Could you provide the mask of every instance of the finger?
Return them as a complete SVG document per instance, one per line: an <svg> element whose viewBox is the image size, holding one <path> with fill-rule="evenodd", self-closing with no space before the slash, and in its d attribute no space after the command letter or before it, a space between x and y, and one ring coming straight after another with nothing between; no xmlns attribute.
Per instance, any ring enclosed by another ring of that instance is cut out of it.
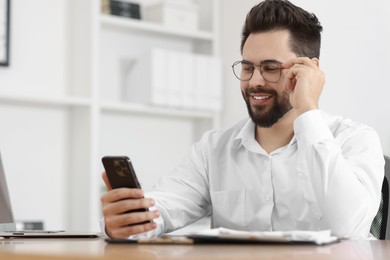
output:
<svg viewBox="0 0 390 260"><path fill-rule="evenodd" d="M311 60L315 63L317 67L320 67L320 62L318 58L312 58Z"/></svg>
<svg viewBox="0 0 390 260"><path fill-rule="evenodd" d="M285 90L288 92L292 92L294 89L297 81L297 77L299 72L299 68L298 65L295 65L293 68L289 69L285 75L286 80L285 83Z"/></svg>
<svg viewBox="0 0 390 260"><path fill-rule="evenodd" d="M316 65L316 62L314 62L314 59L319 60L317 58L309 59L311 58L305 57L297 57L299 58L294 58L282 64L282 68L284 69L288 69L296 65L304 65L311 66Z"/></svg>
<svg viewBox="0 0 390 260"><path fill-rule="evenodd" d="M295 88L296 83L297 81L295 77L291 79L286 81L285 88L285 90L289 93L293 92Z"/></svg>
<svg viewBox="0 0 390 260"><path fill-rule="evenodd" d="M285 77L288 80L286 81L291 81L296 78L300 70L300 66L302 65L295 65L295 66L289 69L286 74Z"/></svg>
<svg viewBox="0 0 390 260"><path fill-rule="evenodd" d="M155 201L152 199L136 199L138 200L130 199L126 199L128 200L124 200L118 201L114 203L104 203L102 207L103 215L106 216L110 216L115 215L122 214L128 211L134 210L143 209L151 207L155 205Z"/></svg>
<svg viewBox="0 0 390 260"><path fill-rule="evenodd" d="M152 223L148 223L139 225L130 226L126 226L119 228L111 230L108 231L109 235L113 238L126 238L132 235L134 235L150 231L157 228L157 224L153 222Z"/></svg>
<svg viewBox="0 0 390 260"><path fill-rule="evenodd" d="M108 218L105 219L106 228L107 227L111 230L125 226L138 224L148 222L150 222L159 217L160 215L159 211L155 210L156 211L150 211L134 212L118 215L112 216Z"/></svg>
<svg viewBox="0 0 390 260"><path fill-rule="evenodd" d="M106 188L108 191L112 190L112 188L108 179L106 172L104 171L102 174L102 178L105 184Z"/></svg>
<svg viewBox="0 0 390 260"><path fill-rule="evenodd" d="M143 189L118 188L117 189L113 189L105 193L101 196L101 202L104 203L110 203L126 199L140 199L144 197Z"/></svg>

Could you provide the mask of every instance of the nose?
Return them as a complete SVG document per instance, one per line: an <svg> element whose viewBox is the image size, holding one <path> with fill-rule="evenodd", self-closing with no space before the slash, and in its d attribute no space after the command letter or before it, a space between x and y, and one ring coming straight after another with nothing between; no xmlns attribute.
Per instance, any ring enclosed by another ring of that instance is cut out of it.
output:
<svg viewBox="0 0 390 260"><path fill-rule="evenodd" d="M265 81L263 77L260 72L260 69L257 67L256 67L250 80L249 81L249 85L252 86L264 85L265 83Z"/></svg>

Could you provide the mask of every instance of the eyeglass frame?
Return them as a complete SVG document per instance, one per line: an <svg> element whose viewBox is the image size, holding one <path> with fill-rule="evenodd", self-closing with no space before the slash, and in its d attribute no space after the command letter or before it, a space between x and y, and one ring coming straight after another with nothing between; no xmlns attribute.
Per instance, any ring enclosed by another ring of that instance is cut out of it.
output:
<svg viewBox="0 0 390 260"><path fill-rule="evenodd" d="M241 64L251 65L253 68L257 68L259 71L264 80L270 83L276 83L280 80L282 72L282 68L281 66L283 63L279 61L275 60L266 60L262 61L259 65L255 65L252 63L248 61L244 60L240 60L234 62L231 67L232 67L233 73L235 76L235 77L241 81L250 81L253 76L255 69L253 69L250 77L249 78L249 79L242 80L241 78L236 75L234 68L236 65ZM278 65L279 72L279 76L277 80L275 81L270 81L263 76L263 73L262 66L266 64L271 64L269 63Z"/></svg>

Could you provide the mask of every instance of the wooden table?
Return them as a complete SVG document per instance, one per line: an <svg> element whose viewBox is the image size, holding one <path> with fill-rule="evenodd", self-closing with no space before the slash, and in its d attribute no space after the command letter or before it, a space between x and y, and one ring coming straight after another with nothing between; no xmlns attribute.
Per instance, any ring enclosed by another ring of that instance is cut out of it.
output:
<svg viewBox="0 0 390 260"><path fill-rule="evenodd" d="M140 259L144 260L155 259L203 259L207 260L222 259L233 259L237 260L254 259L270 259L274 260L283 259L293 260L296 259L303 260L308 259L313 260L324 260L328 259L335 260L352 260L356 259L363 260L386 260L390 259L390 241L358 240L344 240L339 243L323 246L296 244L285 245L277 244L241 245L148 245L126 244L108 244L101 238L93 239L0 239L0 260L46 260L51 259L55 260L70 259L113 259L117 260L124 259L129 259L133 260Z"/></svg>

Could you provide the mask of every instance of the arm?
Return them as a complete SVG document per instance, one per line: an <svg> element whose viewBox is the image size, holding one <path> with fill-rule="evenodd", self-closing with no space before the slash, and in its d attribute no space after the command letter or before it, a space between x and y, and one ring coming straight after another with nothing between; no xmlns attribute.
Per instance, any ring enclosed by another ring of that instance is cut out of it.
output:
<svg viewBox="0 0 390 260"><path fill-rule="evenodd" d="M324 83L324 75L319 67L319 59L300 57L291 60L283 65L286 75L285 89L290 93L290 102L297 117L294 123L294 132L297 138L299 152L298 167L300 174L300 179L305 196L314 214L317 218L320 229L331 229L333 233L340 236L367 237L371 223L379 207L381 186L384 174L384 160L379 139L374 129L354 124L343 124L331 131L318 109L318 103Z"/></svg>
<svg viewBox="0 0 390 260"><path fill-rule="evenodd" d="M211 208L209 190L208 173L208 153L207 138L208 134L205 134L200 142L193 145L190 154L182 162L178 164L168 176L165 176L155 183L154 190L146 195L152 197L156 200L156 206L160 212L163 220L163 226L160 231L163 233L170 232L186 226L210 214Z"/></svg>
<svg viewBox="0 0 390 260"><path fill-rule="evenodd" d="M378 136L371 128L354 124L348 125L342 125L332 133L318 109L306 113L297 118L294 124L294 128L299 148L298 170L300 174L300 181L304 190L305 197L311 205L312 210L318 217L319 229L331 229L335 235L353 237L367 237L373 219L379 207L381 186L384 174L384 160Z"/></svg>

